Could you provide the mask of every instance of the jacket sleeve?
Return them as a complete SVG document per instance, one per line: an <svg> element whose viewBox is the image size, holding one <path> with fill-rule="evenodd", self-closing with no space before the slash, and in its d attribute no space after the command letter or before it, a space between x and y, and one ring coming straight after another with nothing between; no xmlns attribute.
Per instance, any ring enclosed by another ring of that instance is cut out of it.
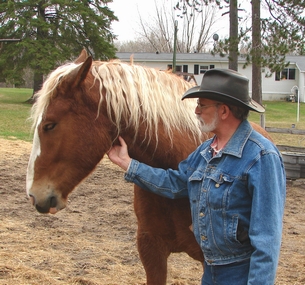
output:
<svg viewBox="0 0 305 285"><path fill-rule="evenodd" d="M159 195L172 199L186 197L188 196L187 183L187 175L186 171L187 167L187 161L182 161L179 165L177 170L170 169L166 170L159 168L155 168L139 162L133 159L131 162L127 171L125 174L125 179L130 182L132 182L144 189Z"/></svg>
<svg viewBox="0 0 305 285"><path fill-rule="evenodd" d="M284 167L280 155L273 151L264 153L256 162L250 170L248 180L249 191L252 196L252 206L249 233L250 240L254 250L250 262L250 268L248 280L248 285L273 285L275 281L277 267L278 263L281 244L284 208L286 193L286 179Z"/></svg>

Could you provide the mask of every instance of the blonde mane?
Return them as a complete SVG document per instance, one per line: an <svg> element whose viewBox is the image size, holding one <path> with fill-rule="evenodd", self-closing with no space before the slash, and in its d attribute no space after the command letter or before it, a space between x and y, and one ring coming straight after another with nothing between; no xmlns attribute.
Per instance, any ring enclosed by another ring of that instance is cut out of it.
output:
<svg viewBox="0 0 305 285"><path fill-rule="evenodd" d="M194 113L195 103L193 99L181 100L183 93L193 85L175 75L142 66L115 61L103 62L94 60L91 71L95 79L99 82L100 90L100 105L106 99L108 116L119 129L121 120L128 122L128 126L132 126L137 131L143 119L147 125L146 135L150 140L153 135L158 139L158 125L161 123L171 138L174 129L184 133L189 133L196 141L200 142L201 133L198 127L198 121ZM39 117L43 114L54 91L60 80L80 65L71 63L60 67L51 73L41 89L37 95L38 99L32 111L34 125L36 125ZM106 92L106 96L101 96L102 92Z"/></svg>

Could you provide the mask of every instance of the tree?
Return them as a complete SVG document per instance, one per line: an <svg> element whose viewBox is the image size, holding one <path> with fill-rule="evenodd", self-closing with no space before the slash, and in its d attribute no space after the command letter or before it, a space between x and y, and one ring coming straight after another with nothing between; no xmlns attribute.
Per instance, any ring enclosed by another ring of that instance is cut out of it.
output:
<svg viewBox="0 0 305 285"><path fill-rule="evenodd" d="M300 55L304 54L305 40L305 20L303 13L305 6L305 1L287 0L262 0L265 6L269 12L269 16L265 18L260 18L260 12L261 0L252 0L252 27L240 28L238 42L243 42L243 49L247 51L245 55L246 60L246 64L253 63L253 72L252 85L255 99L261 103L261 67L268 67L270 72L265 75L269 76L276 71L280 71L288 65L285 58L286 54L295 54ZM202 4L209 5L215 2L221 8L223 3L227 4L231 1L230 5L237 0L180 0L177 5L197 6ZM214 49L213 53L218 53L224 57L232 48L232 44L233 38L217 42L219 43ZM252 31L252 37L247 34Z"/></svg>
<svg viewBox="0 0 305 285"><path fill-rule="evenodd" d="M107 5L112 0L104 0L100 1L96 0L79 1L65 0L30 0L26 1L20 0L5 0L0 2L0 38L20 38L22 41L18 43L4 43L0 51L0 78L4 78L10 82L19 85L23 82L23 71L28 67L34 70L34 92L41 88L43 80L43 76L48 73L58 65L77 56L82 48L86 48L95 58L106 59L115 57L115 49L113 43L114 36L110 28L111 22L117 19Z"/></svg>
<svg viewBox="0 0 305 285"><path fill-rule="evenodd" d="M304 54L305 38L305 19L303 13L305 6L305 1L287 0L263 0L261 1L251 1L251 4L256 3L256 6L259 10L261 5L269 11L268 17L260 18L260 22L256 21L256 25L260 24L261 26L260 32L261 42L260 46L262 58L255 58L255 60L259 60L262 67L269 67L271 72L280 71L286 66L285 57L286 54ZM181 0L175 4L181 7L187 6L194 7L198 7L203 4L208 5L215 3L221 8L222 8L230 3L230 7L235 1L237 4L237 0ZM252 63L253 58L252 55L252 38L249 34L252 30L253 26L248 27L240 27L238 38L238 42L247 43L247 47L244 46L247 50L248 55L246 57L248 63ZM214 52L224 56L229 53L231 43L230 39L225 39L219 42Z"/></svg>
<svg viewBox="0 0 305 285"><path fill-rule="evenodd" d="M175 7L175 11L169 12L169 8L164 5L162 6L155 4L155 9L156 13L153 19L153 23L149 23L140 16L140 22L141 30L139 33L141 37L146 39L146 40L155 52L173 52L174 37L175 21L179 20L177 38L177 52L183 53L196 52L200 52L204 51L212 35L212 28L217 19L216 14L216 7L212 6L199 5L195 7L193 6L184 10L177 6Z"/></svg>
<svg viewBox="0 0 305 285"><path fill-rule="evenodd" d="M230 35L229 42L230 40L229 49L229 69L233 70L238 71L238 46L239 42L238 37L238 5L237 0L230 0L230 8L229 12L230 16Z"/></svg>
<svg viewBox="0 0 305 285"><path fill-rule="evenodd" d="M252 0L252 63L252 98L258 103L262 104L262 84L261 63L260 61L262 52L261 51L261 34L260 36L261 31L260 18L261 18L260 13L260 0Z"/></svg>

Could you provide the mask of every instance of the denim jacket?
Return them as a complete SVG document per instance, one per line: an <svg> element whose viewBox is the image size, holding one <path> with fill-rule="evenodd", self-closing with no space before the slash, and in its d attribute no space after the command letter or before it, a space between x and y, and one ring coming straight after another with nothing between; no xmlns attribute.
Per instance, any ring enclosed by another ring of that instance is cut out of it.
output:
<svg viewBox="0 0 305 285"><path fill-rule="evenodd" d="M250 259L250 270L248 278L248 284L263 285L274 284L279 256L281 242L282 226L286 189L286 181L285 172L281 156L276 147L268 140L252 129L248 121L243 121L224 148L214 156L211 146L213 139L208 140L202 144L185 160L180 163L177 170L153 168L132 159L128 170L125 174L125 179L136 184L145 189L168 198L173 198L189 197L190 202L194 235L202 250L207 263L211 265L223 265L244 260Z"/></svg>

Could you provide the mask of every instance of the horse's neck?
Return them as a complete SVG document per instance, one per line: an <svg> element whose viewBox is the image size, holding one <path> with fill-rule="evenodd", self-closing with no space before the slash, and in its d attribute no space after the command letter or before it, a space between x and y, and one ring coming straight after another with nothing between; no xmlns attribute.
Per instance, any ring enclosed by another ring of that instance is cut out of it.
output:
<svg viewBox="0 0 305 285"><path fill-rule="evenodd" d="M185 133L183 134L179 132L174 132L171 140L167 135L162 135L160 132L158 136L158 141L153 136L151 139L150 144L139 137L135 141L133 136L125 136L127 143L129 147L129 153L131 157L142 162L155 167L168 168L176 168L179 162L186 158L192 151L194 151L199 144L199 142L195 140L191 134L189 135Z"/></svg>

